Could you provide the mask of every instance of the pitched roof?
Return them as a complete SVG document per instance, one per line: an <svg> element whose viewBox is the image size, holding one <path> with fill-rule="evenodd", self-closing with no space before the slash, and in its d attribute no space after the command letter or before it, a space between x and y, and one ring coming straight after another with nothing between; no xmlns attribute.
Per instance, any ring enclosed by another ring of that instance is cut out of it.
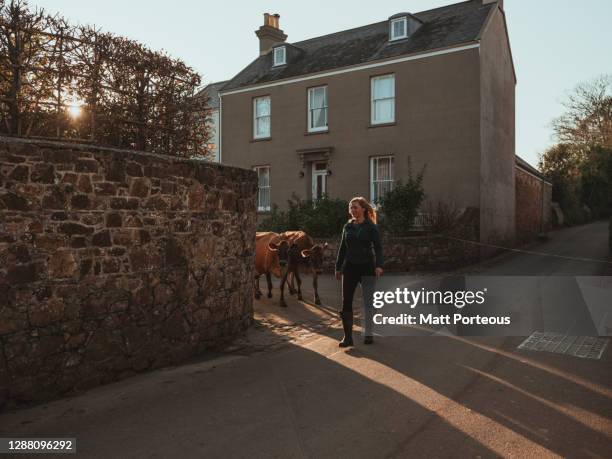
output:
<svg viewBox="0 0 612 459"><path fill-rule="evenodd" d="M221 81L208 84L201 90L197 93L195 97L206 95L209 97L208 104L209 108L215 109L219 108L219 96L218 91L229 81L227 80Z"/></svg>
<svg viewBox="0 0 612 459"><path fill-rule="evenodd" d="M535 176L539 178L548 182L548 181L541 171L540 171L518 155L515 155L515 157L516 165L521 168Z"/></svg>
<svg viewBox="0 0 612 459"><path fill-rule="evenodd" d="M483 5L481 0L472 0L412 14L424 23L416 32L406 39L388 42L388 20L290 44L302 50L301 55L286 65L272 68L271 52L256 59L226 84L222 89L223 91L250 85L278 80L358 64L457 45L478 39L481 30L494 3Z"/></svg>

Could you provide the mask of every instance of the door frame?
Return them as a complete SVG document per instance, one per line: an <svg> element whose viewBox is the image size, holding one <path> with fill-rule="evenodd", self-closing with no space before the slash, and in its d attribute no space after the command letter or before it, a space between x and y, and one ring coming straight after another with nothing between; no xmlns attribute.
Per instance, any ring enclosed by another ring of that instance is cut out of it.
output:
<svg viewBox="0 0 612 459"><path fill-rule="evenodd" d="M323 160L324 161L312 161L311 166L311 194L313 202L317 199L317 177L320 176L322 177L322 184L323 188L322 193L323 194L327 193L327 182L328 168L327 161ZM317 164L325 164L325 170L317 170L316 167Z"/></svg>

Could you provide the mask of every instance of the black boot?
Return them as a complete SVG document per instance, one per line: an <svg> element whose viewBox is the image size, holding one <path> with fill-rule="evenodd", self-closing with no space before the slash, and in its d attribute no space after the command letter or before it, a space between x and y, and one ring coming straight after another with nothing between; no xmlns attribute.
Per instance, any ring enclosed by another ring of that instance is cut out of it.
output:
<svg viewBox="0 0 612 459"><path fill-rule="evenodd" d="M342 319L343 328L344 332L344 336L343 340L339 343L339 347L346 347L353 346L352 330L353 322L353 311L340 311L340 316Z"/></svg>
<svg viewBox="0 0 612 459"><path fill-rule="evenodd" d="M364 340L364 344L369 345L369 344L373 344L373 336L365 336Z"/></svg>

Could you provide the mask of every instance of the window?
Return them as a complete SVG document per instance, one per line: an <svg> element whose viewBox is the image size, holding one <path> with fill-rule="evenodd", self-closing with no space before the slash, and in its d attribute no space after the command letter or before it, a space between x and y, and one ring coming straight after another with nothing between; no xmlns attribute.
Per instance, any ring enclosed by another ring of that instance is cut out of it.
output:
<svg viewBox="0 0 612 459"><path fill-rule="evenodd" d="M257 171L258 177L258 198L257 211L271 211L270 196L270 166L258 166L253 169Z"/></svg>
<svg viewBox="0 0 612 459"><path fill-rule="evenodd" d="M407 20L405 16L401 18L397 18L390 21L390 40L395 40L407 37Z"/></svg>
<svg viewBox="0 0 612 459"><path fill-rule="evenodd" d="M395 78L393 74L371 78L371 123L375 124L390 123L395 121Z"/></svg>
<svg viewBox="0 0 612 459"><path fill-rule="evenodd" d="M269 95L264 97L260 97L253 99L254 109L254 130L253 137L256 139L270 137L271 111L271 103Z"/></svg>
<svg viewBox="0 0 612 459"><path fill-rule="evenodd" d="M310 88L308 91L308 131L313 132L327 130L328 128L327 103L327 89L326 85L321 87Z"/></svg>
<svg viewBox="0 0 612 459"><path fill-rule="evenodd" d="M207 146L208 151L212 153L212 161L219 162L219 151L218 138L219 116L219 110L216 109L212 111L209 124L210 131L210 135Z"/></svg>
<svg viewBox="0 0 612 459"><path fill-rule="evenodd" d="M283 65L286 64L286 47L284 46L280 46L282 47L278 47L274 48L273 55L273 66Z"/></svg>
<svg viewBox="0 0 612 459"><path fill-rule="evenodd" d="M383 196L389 191L393 189L394 181L394 177L393 156L380 156L378 157L372 157L370 161L370 178L371 202L376 205L382 196Z"/></svg>

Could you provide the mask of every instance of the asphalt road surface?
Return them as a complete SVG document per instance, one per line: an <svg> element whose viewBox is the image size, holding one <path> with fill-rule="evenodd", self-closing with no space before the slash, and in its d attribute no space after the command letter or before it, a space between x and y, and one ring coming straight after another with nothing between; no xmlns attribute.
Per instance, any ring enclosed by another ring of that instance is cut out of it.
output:
<svg viewBox="0 0 612 459"><path fill-rule="evenodd" d="M462 457L612 457L612 352L608 349L599 361L554 354L516 350L523 338L457 337L400 337L378 338L373 346L358 345L347 351L336 347L340 335L335 312L340 300L339 284L329 275L319 281L323 306L314 306L307 276L303 303L289 296L287 309L278 307L278 296L256 302L256 324L248 334L225 352L190 364L156 371L102 387L71 398L0 415L0 437L77 437L77 457L249 457L309 458ZM516 253L498 258L476 268L477 273L521 275L606 275L606 264ZM557 231L547 243L529 246L529 250L573 257L607 259L607 227L602 223Z"/></svg>
<svg viewBox="0 0 612 459"><path fill-rule="evenodd" d="M536 252L536 254L510 252L505 256L496 258L489 263L484 263L480 269L488 275L561 276L595 276L612 274L612 266L609 262L608 251L608 222L597 222L589 224L555 231L550 233L550 239L542 243L535 243L523 249L527 252Z"/></svg>

